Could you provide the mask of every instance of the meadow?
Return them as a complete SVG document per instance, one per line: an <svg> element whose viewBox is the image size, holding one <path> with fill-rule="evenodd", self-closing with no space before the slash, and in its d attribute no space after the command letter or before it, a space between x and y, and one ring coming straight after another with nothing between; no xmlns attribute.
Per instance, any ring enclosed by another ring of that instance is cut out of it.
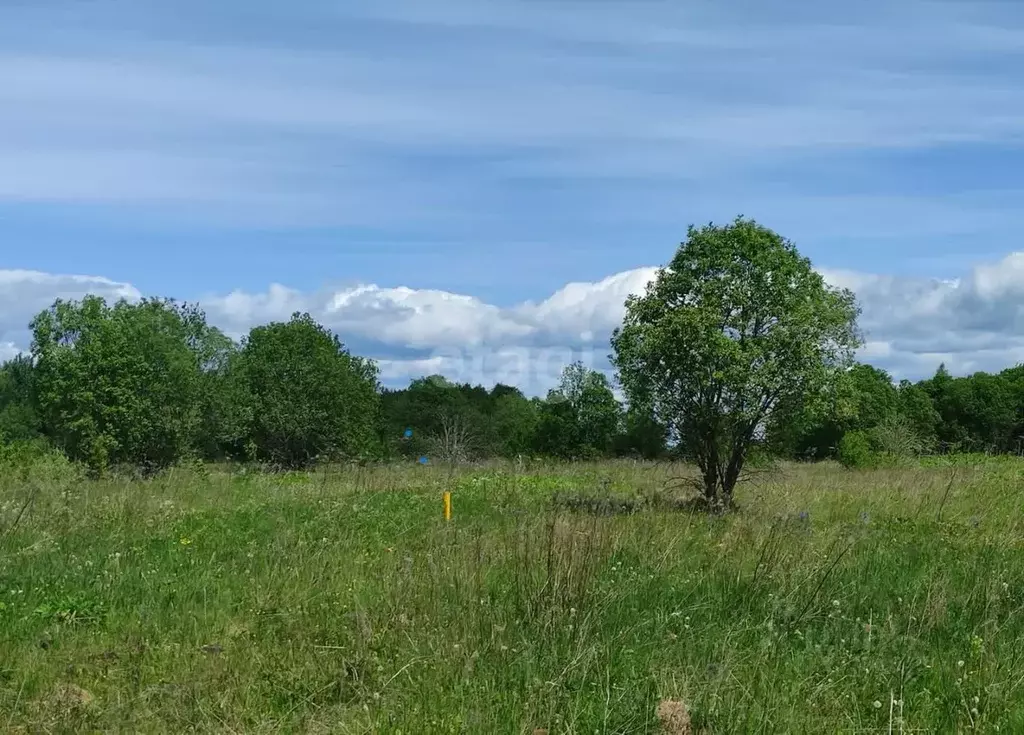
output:
<svg viewBox="0 0 1024 735"><path fill-rule="evenodd" d="M831 464L789 465L756 473L738 492L739 512L717 517L687 511L673 483L687 468L656 463L510 464L459 468L407 466L321 469L307 473L270 474L213 466L180 467L151 478L86 480L68 463L50 457L0 475L0 730L5 732L442 733L683 733L1024 732L1024 463L1010 459L852 472ZM685 703L689 722L659 724L658 705L666 700ZM452 492L453 518L442 518L442 491Z"/></svg>

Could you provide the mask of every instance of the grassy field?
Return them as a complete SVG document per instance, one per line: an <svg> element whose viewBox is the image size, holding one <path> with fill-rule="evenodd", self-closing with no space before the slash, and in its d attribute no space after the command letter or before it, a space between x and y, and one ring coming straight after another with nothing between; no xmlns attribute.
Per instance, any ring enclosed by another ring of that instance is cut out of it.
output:
<svg viewBox="0 0 1024 735"><path fill-rule="evenodd" d="M0 477L0 731L417 733L660 733L656 710L662 699L686 702L694 733L1024 732L1024 464L1006 461L956 468L949 466L853 473L831 466L788 467L758 476L739 493L741 512L720 518L682 512L665 499L666 484L681 468L632 464L446 469L426 467L336 470L280 476L185 468L148 480L83 481L58 461ZM442 490L452 490L454 518L443 522Z"/></svg>

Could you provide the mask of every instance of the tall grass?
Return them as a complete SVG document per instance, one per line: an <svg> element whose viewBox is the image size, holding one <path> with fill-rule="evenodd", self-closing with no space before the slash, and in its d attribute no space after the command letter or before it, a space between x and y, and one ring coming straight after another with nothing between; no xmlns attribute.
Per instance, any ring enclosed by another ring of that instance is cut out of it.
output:
<svg viewBox="0 0 1024 735"><path fill-rule="evenodd" d="M1021 527L1023 463L848 472L831 465L793 466L758 476L739 493L741 512L722 517L683 513L660 501L678 468L630 463L523 467L339 469L273 476L209 468L180 469L146 480L85 481L56 459L0 478L0 731L463 733L639 733L659 731L656 711L662 699L685 701L695 732L1024 732L1024 535ZM440 493L453 491L454 519L443 522ZM615 503L553 503L555 497L622 499Z"/></svg>

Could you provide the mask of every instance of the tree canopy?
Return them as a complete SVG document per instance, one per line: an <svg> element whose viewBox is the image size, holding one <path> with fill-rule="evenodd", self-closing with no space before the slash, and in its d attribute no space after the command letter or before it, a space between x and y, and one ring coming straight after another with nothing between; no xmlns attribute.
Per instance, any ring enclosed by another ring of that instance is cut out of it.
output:
<svg viewBox="0 0 1024 735"><path fill-rule="evenodd" d="M667 267L660 269L644 295L628 298L624 325L613 334L613 359L629 401L649 406L687 456L699 466L706 500L716 504L729 504L749 448L769 421L795 415L812 402L823 399L852 361L859 339L856 329L857 309L853 293L830 287L788 240L751 220L740 218L725 226L693 227Z"/></svg>
<svg viewBox="0 0 1024 735"><path fill-rule="evenodd" d="M150 467L166 466L188 452L199 432L201 414L197 411L204 344L211 331L199 309L162 300L119 301L111 307L99 297L88 297L80 302L59 301L33 319L32 356L36 363L36 400L44 432L71 457L100 469L111 463L127 463Z"/></svg>
<svg viewBox="0 0 1024 735"><path fill-rule="evenodd" d="M377 451L376 419L379 401L376 366L373 362L351 355L344 347L338 337L317 323L307 314L295 314L289 322L278 322L252 329L237 357L233 372L237 384L252 453L265 460L285 466L305 466L322 457L343 458L371 457Z"/></svg>

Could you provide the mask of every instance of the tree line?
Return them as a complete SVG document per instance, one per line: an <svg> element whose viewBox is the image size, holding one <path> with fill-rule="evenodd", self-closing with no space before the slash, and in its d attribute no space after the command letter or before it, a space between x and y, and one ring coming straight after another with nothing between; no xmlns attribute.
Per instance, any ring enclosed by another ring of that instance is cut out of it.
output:
<svg viewBox="0 0 1024 735"><path fill-rule="evenodd" d="M932 377L916 382L903 380L896 383L886 371L864 364L858 364L845 374L827 411L816 416L802 416L788 425L774 427L768 437L774 450L784 456L800 459L838 458L851 466L876 463L890 457L968 452L1021 455L1024 451L1024 365L1013 366L996 373L978 372L956 378L941 364Z"/></svg>
<svg viewBox="0 0 1024 735"><path fill-rule="evenodd" d="M660 270L645 295L629 298L623 325L612 337L613 363L626 400L619 401L607 376L577 363L565 367L559 385L543 397L526 397L516 386L455 384L438 375L416 379L402 390L382 387L375 362L350 353L338 337L307 314L256 327L238 343L208 323L199 307L160 298L110 304L98 297L56 302L31 321L32 351L0 365L0 444L45 442L99 472L121 464L157 470L185 459L252 461L280 467L304 467L323 460L381 461L396 458L459 461L496 457L550 457L566 459L679 457L698 464L707 497L727 500L751 448L779 457L810 460L833 458L858 467L889 457L955 451L1021 453L1024 436L1024 366L954 378L943 366L928 380L895 383L886 372L851 360L859 340L854 295L827 286L790 242L752 221L739 218L727 225L692 228L667 267Z"/></svg>
<svg viewBox="0 0 1024 735"><path fill-rule="evenodd" d="M401 391L381 387L374 362L351 354L334 334L306 314L295 314L289 321L257 326L238 344L209 324L199 307L158 298L112 303L91 295L80 301L58 301L31 321L32 351L0 365L0 442L47 442L97 471L121 465L158 469L185 459L253 461L281 467L304 467L321 460L382 460L405 457L442 461L541 455L569 459L631 454L656 457L664 448L664 437L652 435L650 426L622 408L605 376L578 363L565 367L560 386L543 398L528 398L515 387L500 384L490 388L453 383L438 375L417 379Z"/></svg>

